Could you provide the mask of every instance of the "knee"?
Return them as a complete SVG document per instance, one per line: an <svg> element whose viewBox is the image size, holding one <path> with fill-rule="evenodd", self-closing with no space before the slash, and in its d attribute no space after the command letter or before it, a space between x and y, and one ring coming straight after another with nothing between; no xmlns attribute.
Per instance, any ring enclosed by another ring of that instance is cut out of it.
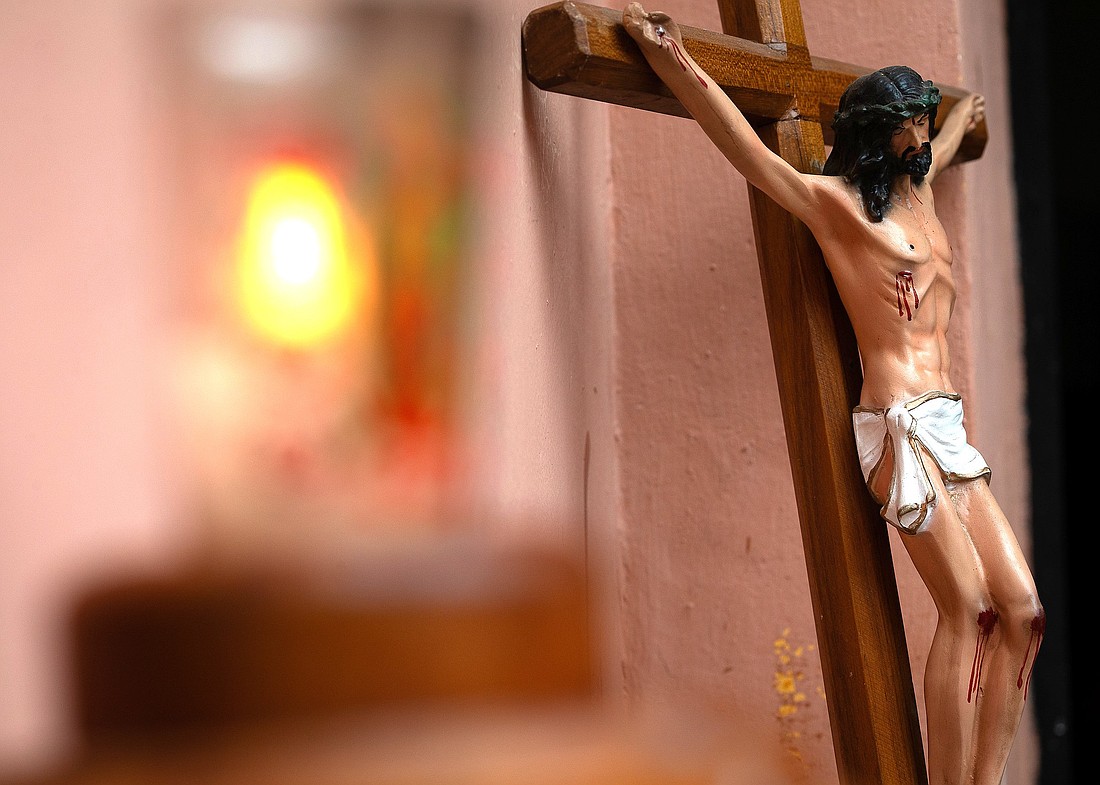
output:
<svg viewBox="0 0 1100 785"><path fill-rule="evenodd" d="M1021 598L1010 603L998 602L987 596L977 596L956 605L954 613L949 614L951 624L960 629L976 629L981 636L989 637L996 632L1003 637L1026 639L1033 628L1045 626L1045 616L1041 606L1036 598Z"/></svg>
<svg viewBox="0 0 1100 785"><path fill-rule="evenodd" d="M1034 592L1030 592L1000 607L1002 633L1008 640L1017 642L1021 645L1028 645L1037 636L1041 637L1045 633L1046 621L1045 611L1037 596Z"/></svg>
<svg viewBox="0 0 1100 785"><path fill-rule="evenodd" d="M957 596L948 606L945 614L952 625L962 629L971 629L976 625L986 634L990 634L1000 621L1002 611L989 594L978 591L971 594Z"/></svg>
<svg viewBox="0 0 1100 785"><path fill-rule="evenodd" d="M1036 593L1031 588L1014 593L1010 600L996 599L986 592L976 592L970 596L958 596L945 608L941 608L941 615L950 627L960 632L976 629L979 635L987 637L997 633L1011 642L1025 645L1036 635L1042 635L1045 631L1046 615Z"/></svg>
<svg viewBox="0 0 1100 785"><path fill-rule="evenodd" d="M1046 630L1046 617L1045 612L1037 597L1032 593L1005 608L1006 619L1002 627L1003 642L1011 656L1018 658L1020 663L1015 682L1017 689L1021 690L1025 700L1032 674Z"/></svg>

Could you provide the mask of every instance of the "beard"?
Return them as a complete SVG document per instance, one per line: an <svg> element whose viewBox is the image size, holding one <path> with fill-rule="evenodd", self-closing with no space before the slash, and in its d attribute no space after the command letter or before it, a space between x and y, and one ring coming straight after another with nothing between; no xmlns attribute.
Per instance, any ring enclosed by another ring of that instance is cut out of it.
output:
<svg viewBox="0 0 1100 785"><path fill-rule="evenodd" d="M928 174L932 161L932 151L930 142L925 142L919 149L910 147L899 157L895 159L894 167L897 173L909 175L922 178Z"/></svg>

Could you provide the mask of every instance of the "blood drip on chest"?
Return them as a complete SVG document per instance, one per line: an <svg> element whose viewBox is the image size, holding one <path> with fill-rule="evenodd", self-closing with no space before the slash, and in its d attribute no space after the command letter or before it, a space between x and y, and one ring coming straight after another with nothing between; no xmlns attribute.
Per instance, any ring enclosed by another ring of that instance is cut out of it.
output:
<svg viewBox="0 0 1100 785"><path fill-rule="evenodd" d="M895 280L897 303L899 316L904 316L911 321L913 313L919 306L919 299L911 271L904 270L896 274ZM909 298L912 294L912 306L910 306Z"/></svg>

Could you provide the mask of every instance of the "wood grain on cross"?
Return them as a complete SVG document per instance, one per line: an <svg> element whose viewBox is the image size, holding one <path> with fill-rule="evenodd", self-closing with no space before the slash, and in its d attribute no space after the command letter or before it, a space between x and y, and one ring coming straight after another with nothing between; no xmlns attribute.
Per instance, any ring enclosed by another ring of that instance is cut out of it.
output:
<svg viewBox="0 0 1100 785"><path fill-rule="evenodd" d="M837 764L842 784L920 785L927 782L920 729L887 530L865 489L854 446L849 412L859 399L861 372L854 336L814 238L805 226L750 184L750 201L762 282L809 577ZM873 70L809 56L798 0L718 0L725 35L680 25L686 49L740 108L768 146L802 172L820 173L830 141L828 123L843 91L855 77ZM567 1L532 11L522 27L526 77L541 89L673 115L691 116L651 69L621 24L622 11ZM987 138L984 123L962 140L956 162L980 157ZM966 92L939 84L942 95L941 113L947 113Z"/></svg>

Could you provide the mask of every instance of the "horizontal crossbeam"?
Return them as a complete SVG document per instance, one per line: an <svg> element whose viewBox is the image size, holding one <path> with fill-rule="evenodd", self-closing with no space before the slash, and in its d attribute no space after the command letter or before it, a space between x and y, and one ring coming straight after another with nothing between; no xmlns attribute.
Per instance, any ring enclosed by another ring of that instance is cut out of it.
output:
<svg viewBox="0 0 1100 785"><path fill-rule="evenodd" d="M688 112L649 67L638 48L622 26L620 11L583 3L561 2L532 11L523 24L523 51L527 79L543 90L687 118ZM754 126L760 127L780 119L799 118L822 122L825 145L833 142L829 122L844 90L853 79L871 70L820 57L811 57L812 69L788 58L783 45L771 46L680 24L685 47L700 66L717 82ZM980 158L988 138L985 122L963 139L954 163ZM967 91L937 83L942 95L941 114L945 114Z"/></svg>

